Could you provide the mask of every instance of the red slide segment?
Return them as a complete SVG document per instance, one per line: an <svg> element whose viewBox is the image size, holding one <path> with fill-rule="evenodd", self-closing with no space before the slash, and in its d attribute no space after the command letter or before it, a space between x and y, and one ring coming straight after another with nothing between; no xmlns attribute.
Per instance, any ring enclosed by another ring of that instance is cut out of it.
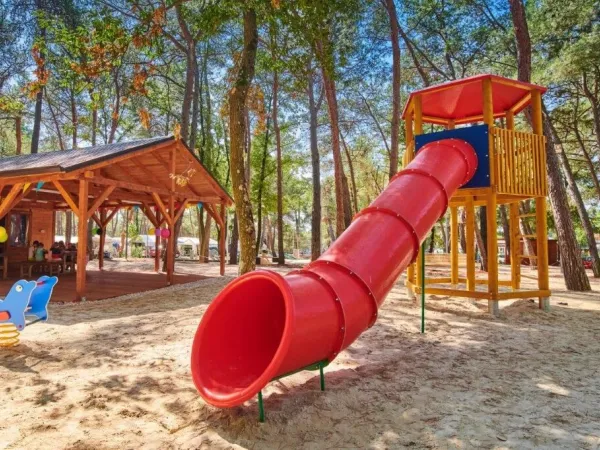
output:
<svg viewBox="0 0 600 450"><path fill-rule="evenodd" d="M291 272L284 277L274 272L260 270L243 275L228 284L207 309L196 333L192 349L192 376L199 393L209 403L218 407L232 407L252 398L272 379L324 360L331 361L377 319L377 310L400 275L416 257L420 244L447 208L448 200L458 188L470 180L476 170L477 158L472 146L463 140L445 139L424 146L406 169L398 173L374 202L358 214L351 225L320 258L301 270Z"/></svg>

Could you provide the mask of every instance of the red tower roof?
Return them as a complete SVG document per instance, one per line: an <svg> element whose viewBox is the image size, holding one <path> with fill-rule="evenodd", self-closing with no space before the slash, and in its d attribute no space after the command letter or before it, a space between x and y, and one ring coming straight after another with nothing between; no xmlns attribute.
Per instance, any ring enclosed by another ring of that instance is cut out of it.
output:
<svg viewBox="0 0 600 450"><path fill-rule="evenodd" d="M482 74L429 87L411 93L403 111L404 120L415 96L421 95L423 122L431 123L445 123L449 120L454 120L455 124L479 121L483 119L483 79L491 79L494 117L503 117L509 109L516 114L525 108L531 101L530 94L531 90L539 90L542 94L546 91L545 87L489 74Z"/></svg>

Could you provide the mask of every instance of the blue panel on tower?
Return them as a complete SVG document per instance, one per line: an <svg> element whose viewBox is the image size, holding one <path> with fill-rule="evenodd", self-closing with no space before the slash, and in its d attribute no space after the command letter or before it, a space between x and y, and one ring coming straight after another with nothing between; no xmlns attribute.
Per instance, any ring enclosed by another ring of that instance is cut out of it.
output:
<svg viewBox="0 0 600 450"><path fill-rule="evenodd" d="M426 144L443 139L454 138L464 140L473 146L478 158L478 167L472 179L461 188L478 188L490 186L489 159L489 152L488 125L478 125L474 126L419 135L415 137L416 151L417 151Z"/></svg>

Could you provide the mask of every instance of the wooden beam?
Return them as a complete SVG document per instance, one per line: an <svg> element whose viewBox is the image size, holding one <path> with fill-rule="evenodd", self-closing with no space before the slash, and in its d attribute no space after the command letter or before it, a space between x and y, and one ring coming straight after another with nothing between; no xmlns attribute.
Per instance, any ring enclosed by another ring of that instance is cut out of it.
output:
<svg viewBox="0 0 600 450"><path fill-rule="evenodd" d="M106 219L103 221L102 226L103 227L105 227L112 219L118 212L120 208L118 207L114 207L111 212L107 215Z"/></svg>
<svg viewBox="0 0 600 450"><path fill-rule="evenodd" d="M101 218L100 219L96 213L94 213L91 215L91 219L93 219L96 224L100 227L102 227L102 223Z"/></svg>
<svg viewBox="0 0 600 450"><path fill-rule="evenodd" d="M3 200L0 205L0 218L4 217L11 209L14 204L15 199L18 197L22 190L23 184L18 182L17 184L13 185L10 190L7 196Z"/></svg>
<svg viewBox="0 0 600 450"><path fill-rule="evenodd" d="M150 222L151 222L154 227L158 227L161 225L160 224L156 216L147 202L142 202L142 206L141 208Z"/></svg>
<svg viewBox="0 0 600 450"><path fill-rule="evenodd" d="M11 204L8 207L7 213L11 210L16 208L17 206L31 190L33 186L32 185L31 183L26 183L23 187L17 194L15 198L13 199Z"/></svg>
<svg viewBox="0 0 600 450"><path fill-rule="evenodd" d="M185 210L188 203L188 201L186 198L181 204L179 208L175 213L173 220L174 223L176 223L179 219Z"/></svg>
<svg viewBox="0 0 600 450"><path fill-rule="evenodd" d="M170 286L174 281L175 247L176 243L175 228L176 224L174 219L175 215L175 210L174 206L175 198L174 196L176 187L175 179L171 177L171 192L169 196L168 222L171 233L167 243L167 282ZM176 149L175 147L171 149L170 173L174 174L176 171L176 164L177 160L176 155ZM160 199L157 195L157 198L160 202Z"/></svg>
<svg viewBox="0 0 600 450"><path fill-rule="evenodd" d="M76 301L81 301L85 299L86 287L86 274L87 252L87 222L88 200L88 186L89 182L85 179L79 180L79 187L78 224L77 264L76 273Z"/></svg>
<svg viewBox="0 0 600 450"><path fill-rule="evenodd" d="M211 216L219 226L224 226L224 224L222 220L219 215L214 208L212 204L208 203L203 203L204 207Z"/></svg>
<svg viewBox="0 0 600 450"><path fill-rule="evenodd" d="M70 194L63 186L60 181L54 179L53 183L64 199L68 205L75 214L75 215L80 216L78 206L73 199ZM88 191L87 184L86 185L86 196ZM81 194L81 186L79 191ZM81 204L81 197L79 201ZM87 202L87 197L86 200Z"/></svg>
<svg viewBox="0 0 600 450"><path fill-rule="evenodd" d="M87 212L87 214L88 220L102 204L110 195L114 190L116 186L108 186L95 200L94 202Z"/></svg>
<svg viewBox="0 0 600 450"><path fill-rule="evenodd" d="M156 188L150 186L123 181L113 179L99 176L95 176L91 181L96 184L103 185L113 186L134 191L144 192L151 193L158 193L164 195L168 195L171 193L169 191L164 189Z"/></svg>
<svg viewBox="0 0 600 450"><path fill-rule="evenodd" d="M155 201L156 205L163 216L165 221L166 221L170 228L172 228L173 224L171 220L171 217L167 211L166 207L160 198L158 194L154 193L153 192L153 197Z"/></svg>
<svg viewBox="0 0 600 450"><path fill-rule="evenodd" d="M147 167L136 158L130 160L131 164L132 163L143 172L145 173L149 180L150 179L155 179L157 178L156 174L152 173ZM161 182L164 188L168 189L170 187L164 183Z"/></svg>
<svg viewBox="0 0 600 450"><path fill-rule="evenodd" d="M154 260L155 266L155 272L159 273L160 269L160 248L161 238L160 236L156 236L155 241L155 256ZM164 219L161 220L160 213L158 210L156 213L156 217L157 223L161 224Z"/></svg>
<svg viewBox="0 0 600 450"><path fill-rule="evenodd" d="M110 169L115 169L122 174L125 178L126 179L131 179L138 184L146 186L147 185L146 180L143 179L139 177L132 173L131 172L131 171L124 167L119 164L114 164L116 165L111 165ZM156 177L153 176L151 179Z"/></svg>

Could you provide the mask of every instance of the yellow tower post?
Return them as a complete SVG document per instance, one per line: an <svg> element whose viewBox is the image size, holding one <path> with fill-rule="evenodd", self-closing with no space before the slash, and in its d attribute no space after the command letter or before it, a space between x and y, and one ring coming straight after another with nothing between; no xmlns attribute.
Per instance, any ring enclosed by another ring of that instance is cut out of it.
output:
<svg viewBox="0 0 600 450"><path fill-rule="evenodd" d="M483 110L484 122L489 126L489 154L490 180L491 188L487 198L487 206L486 213L487 225L488 287L488 292L492 298L488 302L488 308L490 312L495 315L498 313L498 267L497 244L497 226L496 211L497 207L496 188L496 184L497 178L496 174L495 159L496 158L492 133L494 123L492 89L492 83L490 78L483 80L482 84L483 92Z"/></svg>
<svg viewBox="0 0 600 450"><path fill-rule="evenodd" d="M414 99L414 134L415 136L423 134L422 100L420 96L416 96ZM422 283L422 279L421 270L417 269L423 264L425 255L420 250L416 262L416 267L413 263L413 271L416 275L415 280L415 285L420 287Z"/></svg>
<svg viewBox="0 0 600 450"><path fill-rule="evenodd" d="M548 255L547 220L546 197L536 197L536 234L538 273L538 287L540 291L544 291L549 290ZM532 100L533 132L538 135L543 135L542 110L541 93L538 89L531 92ZM550 305L548 296L539 298L539 309L549 310ZM536 149L540 152L544 173L545 171L545 148L541 146L543 148ZM546 184L546 177L542 181L544 188ZM543 189L544 193L547 190Z"/></svg>
<svg viewBox="0 0 600 450"><path fill-rule="evenodd" d="M450 238L451 274L451 283L454 287L458 284L459 280L459 268L458 235L458 211L456 206L450 208Z"/></svg>
<svg viewBox="0 0 600 450"><path fill-rule="evenodd" d="M470 195L466 200L466 222L465 226L466 242L466 255L467 277L467 291L475 291L475 262L474 239L474 233L475 219L473 198Z"/></svg>

